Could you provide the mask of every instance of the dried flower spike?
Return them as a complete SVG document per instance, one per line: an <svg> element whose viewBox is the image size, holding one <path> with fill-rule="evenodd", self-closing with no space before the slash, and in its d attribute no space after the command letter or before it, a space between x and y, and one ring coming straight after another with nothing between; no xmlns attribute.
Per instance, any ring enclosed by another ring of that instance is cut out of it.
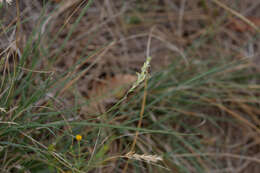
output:
<svg viewBox="0 0 260 173"><path fill-rule="evenodd" d="M6 113L6 110L5 109L0 107L0 112L2 112Z"/></svg>
<svg viewBox="0 0 260 173"><path fill-rule="evenodd" d="M156 155L152 155L142 154L144 155L137 154L133 152L130 152L128 153L124 156L130 159L133 159L141 161L145 161L149 163L150 162L157 163L155 162L161 161L163 160L161 156Z"/></svg>

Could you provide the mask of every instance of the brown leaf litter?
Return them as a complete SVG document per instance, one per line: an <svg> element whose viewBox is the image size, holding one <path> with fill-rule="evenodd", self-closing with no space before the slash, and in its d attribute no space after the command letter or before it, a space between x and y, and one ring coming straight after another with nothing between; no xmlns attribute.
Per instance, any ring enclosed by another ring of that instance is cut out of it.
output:
<svg viewBox="0 0 260 173"><path fill-rule="evenodd" d="M134 75L126 74L118 74L113 77L108 77L106 78L101 82L94 84L94 86L92 90L90 90L88 97L90 100L90 104L87 105L82 107L82 111L85 113L92 114L104 113L106 110L106 105L108 105L112 103L114 103L124 96L131 85L138 78Z"/></svg>

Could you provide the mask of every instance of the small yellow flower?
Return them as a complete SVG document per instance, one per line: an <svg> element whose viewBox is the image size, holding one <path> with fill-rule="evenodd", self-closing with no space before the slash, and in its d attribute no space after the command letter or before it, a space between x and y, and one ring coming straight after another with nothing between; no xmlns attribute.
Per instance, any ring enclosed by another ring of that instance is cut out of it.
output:
<svg viewBox="0 0 260 173"><path fill-rule="evenodd" d="M77 136L75 137L77 141L81 141L82 140L82 136L78 134L79 135L75 135Z"/></svg>

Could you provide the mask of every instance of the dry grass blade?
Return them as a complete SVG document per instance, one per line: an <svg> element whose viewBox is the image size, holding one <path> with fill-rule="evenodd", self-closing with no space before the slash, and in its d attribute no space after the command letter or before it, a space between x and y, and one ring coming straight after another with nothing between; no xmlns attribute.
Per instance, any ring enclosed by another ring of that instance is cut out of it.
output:
<svg viewBox="0 0 260 173"><path fill-rule="evenodd" d="M232 110L221 104L216 102L216 101L204 98L202 99L205 100L211 104L216 106L220 109L228 113L234 117L234 118L243 123L247 126L248 126L254 129L260 134L260 129L257 127L252 123L246 119L244 118L243 117Z"/></svg>
<svg viewBox="0 0 260 173"><path fill-rule="evenodd" d="M221 2L217 0L213 0L214 4L215 3L229 12L235 16L239 18L243 21L249 25L257 31L259 32L260 31L259 28L260 27L258 27L252 22L242 15L234 10L228 7L224 4Z"/></svg>
<svg viewBox="0 0 260 173"><path fill-rule="evenodd" d="M258 163L260 163L260 159L256 157L253 157L240 155L229 153L203 153L193 154L187 153L189 154L177 154L173 156L177 158L187 157L191 157L204 156L219 157L228 157L238 159L240 159L252 161Z"/></svg>

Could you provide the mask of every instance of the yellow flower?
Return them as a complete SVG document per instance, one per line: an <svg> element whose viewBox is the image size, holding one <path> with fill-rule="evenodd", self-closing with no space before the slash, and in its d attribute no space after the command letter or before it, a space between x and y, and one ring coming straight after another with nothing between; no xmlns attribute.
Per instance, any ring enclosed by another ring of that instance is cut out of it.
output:
<svg viewBox="0 0 260 173"><path fill-rule="evenodd" d="M78 134L79 135L75 135L77 136L75 137L77 141L81 141L82 140L82 136Z"/></svg>

